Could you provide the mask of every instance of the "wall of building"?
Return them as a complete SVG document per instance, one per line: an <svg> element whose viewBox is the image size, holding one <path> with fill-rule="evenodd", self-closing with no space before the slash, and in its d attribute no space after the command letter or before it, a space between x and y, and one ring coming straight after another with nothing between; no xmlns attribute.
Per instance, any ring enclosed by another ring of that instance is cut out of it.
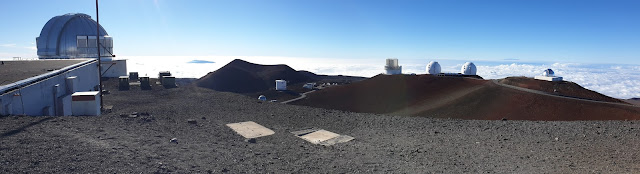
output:
<svg viewBox="0 0 640 174"><path fill-rule="evenodd" d="M74 92L81 91L95 91L99 85L97 60L87 60L80 66L60 73L54 76L32 83L28 85L0 95L0 115L27 115L31 116L54 115L67 115L63 108L70 108L71 99L70 95ZM76 76L75 80L67 80L68 77ZM75 89L70 90L74 85Z"/></svg>
<svg viewBox="0 0 640 174"><path fill-rule="evenodd" d="M534 78L539 80L552 81L562 81L562 77L554 76L535 76Z"/></svg>
<svg viewBox="0 0 640 174"><path fill-rule="evenodd" d="M391 75L402 74L402 72L401 68L397 69L386 69L386 73L387 75Z"/></svg>

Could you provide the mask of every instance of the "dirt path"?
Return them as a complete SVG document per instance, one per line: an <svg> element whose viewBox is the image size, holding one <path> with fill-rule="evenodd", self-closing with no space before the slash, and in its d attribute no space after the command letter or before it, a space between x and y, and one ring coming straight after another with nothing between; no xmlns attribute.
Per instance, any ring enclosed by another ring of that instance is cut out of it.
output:
<svg viewBox="0 0 640 174"><path fill-rule="evenodd" d="M607 104L623 106L636 107L640 107L640 106L628 104L611 102L600 101L587 99L573 97L556 95L540 91L525 88L504 84L503 84L497 81L497 79L493 79L492 82L497 85L521 91L542 95L560 98L590 102L602 104Z"/></svg>
<svg viewBox="0 0 640 174"><path fill-rule="evenodd" d="M301 94L301 96L293 99L282 102L280 103L285 104L292 102L302 99L306 97L306 94L308 94L317 90L311 90L313 91L309 91Z"/></svg>

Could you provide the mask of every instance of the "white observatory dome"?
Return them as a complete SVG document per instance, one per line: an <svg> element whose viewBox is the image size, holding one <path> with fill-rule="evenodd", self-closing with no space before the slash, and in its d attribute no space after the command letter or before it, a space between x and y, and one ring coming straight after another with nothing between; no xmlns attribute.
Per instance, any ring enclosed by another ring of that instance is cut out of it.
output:
<svg viewBox="0 0 640 174"><path fill-rule="evenodd" d="M550 77L555 75L553 70L551 69L548 69L544 70L544 71L542 75L545 76Z"/></svg>
<svg viewBox="0 0 640 174"><path fill-rule="evenodd" d="M471 62L467 62L462 66L461 70L461 74L466 75L476 75L477 70L475 65Z"/></svg>
<svg viewBox="0 0 640 174"><path fill-rule="evenodd" d="M429 74L437 74L441 73L441 67L438 62L434 61L431 61L426 67L426 73Z"/></svg>

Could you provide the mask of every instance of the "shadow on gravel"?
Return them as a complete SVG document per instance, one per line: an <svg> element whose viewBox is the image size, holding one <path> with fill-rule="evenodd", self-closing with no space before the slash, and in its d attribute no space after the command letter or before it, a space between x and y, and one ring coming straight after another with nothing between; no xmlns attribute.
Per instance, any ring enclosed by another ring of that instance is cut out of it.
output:
<svg viewBox="0 0 640 174"><path fill-rule="evenodd" d="M38 121L30 123L30 124L23 126L14 130L9 131L1 134L0 137L1 138L3 138L14 135L23 131L27 128L31 127L49 120L55 118L53 117L47 117L49 118L44 118Z"/></svg>

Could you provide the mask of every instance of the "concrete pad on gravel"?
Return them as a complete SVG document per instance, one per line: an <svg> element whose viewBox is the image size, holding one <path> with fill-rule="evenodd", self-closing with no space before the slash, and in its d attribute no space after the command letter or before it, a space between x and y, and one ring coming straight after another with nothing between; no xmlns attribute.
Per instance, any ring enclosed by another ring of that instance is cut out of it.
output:
<svg viewBox="0 0 640 174"><path fill-rule="evenodd" d="M313 129L307 129L299 131L291 132L300 138L314 144L318 144L326 146L333 145L339 143L347 142L354 139L354 138L350 136L337 134L332 132L321 129L311 128Z"/></svg>
<svg viewBox="0 0 640 174"><path fill-rule="evenodd" d="M252 121L246 121L248 122L231 123L226 125L237 133L246 138L256 138L271 135L275 133L275 132L267 128Z"/></svg>

